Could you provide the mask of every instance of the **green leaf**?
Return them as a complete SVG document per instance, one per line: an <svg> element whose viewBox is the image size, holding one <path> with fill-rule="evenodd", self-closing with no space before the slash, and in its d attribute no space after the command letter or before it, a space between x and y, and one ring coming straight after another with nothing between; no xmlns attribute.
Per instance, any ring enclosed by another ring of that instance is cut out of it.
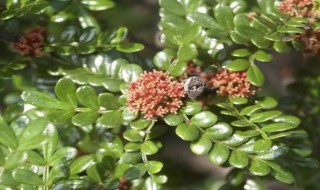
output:
<svg viewBox="0 0 320 190"><path fill-rule="evenodd" d="M263 38L263 34L258 30L252 27L244 25L237 25L235 29L236 33L237 33L243 37L249 39L258 39Z"/></svg>
<svg viewBox="0 0 320 190"><path fill-rule="evenodd" d="M78 20L80 24L83 29L91 27L94 27L96 29L97 33L100 33L100 26L95 17L88 13L88 11L87 11L81 7L80 8L78 11L79 13L78 12L79 17L78 15Z"/></svg>
<svg viewBox="0 0 320 190"><path fill-rule="evenodd" d="M0 151L0 166L4 166L5 164L5 156L1 148ZM1 176L0 179L1 181Z"/></svg>
<svg viewBox="0 0 320 190"><path fill-rule="evenodd" d="M67 179L69 175L69 167L66 165L55 165L54 167L50 169L49 175L48 178L48 182L49 184L53 184L65 179Z"/></svg>
<svg viewBox="0 0 320 190"><path fill-rule="evenodd" d="M169 70L168 70L170 75L173 76L177 77L182 75L185 71L187 69L187 65L186 62L178 61L180 60L175 60L170 66Z"/></svg>
<svg viewBox="0 0 320 190"><path fill-rule="evenodd" d="M140 150L141 146L141 144L139 143L134 143L130 142L128 143L124 146L124 150L127 152L135 152Z"/></svg>
<svg viewBox="0 0 320 190"><path fill-rule="evenodd" d="M170 126L176 126L180 124L184 121L184 119L183 115L179 114L169 114L167 115L163 118L166 124Z"/></svg>
<svg viewBox="0 0 320 190"><path fill-rule="evenodd" d="M147 171L151 174L155 174L160 172L162 170L163 166L163 164L161 162L157 161L148 161L146 165L146 167Z"/></svg>
<svg viewBox="0 0 320 190"><path fill-rule="evenodd" d="M42 156L38 153L34 151L28 151L27 154L28 155L27 158L28 162L29 162L34 165L41 166L45 166L46 164L46 162Z"/></svg>
<svg viewBox="0 0 320 190"><path fill-rule="evenodd" d="M80 103L84 106L95 110L99 109L99 107L97 95L95 89L89 86L81 86L83 87L79 87L76 92L76 96Z"/></svg>
<svg viewBox="0 0 320 190"><path fill-rule="evenodd" d="M58 164L63 164L67 163L73 159L77 156L77 150L75 148L71 147L63 147L56 151L49 160L48 163L51 166L60 165Z"/></svg>
<svg viewBox="0 0 320 190"><path fill-rule="evenodd" d="M251 122L259 123L267 121L275 118L279 116L280 114L281 116L281 112L279 111L267 111L259 113L258 113L251 115L250 119L248 120Z"/></svg>
<svg viewBox="0 0 320 190"><path fill-rule="evenodd" d="M264 81L264 76L263 74L258 67L254 64L252 64L250 68L246 71L247 77L250 83L252 83L252 84L257 86L260 87L263 85Z"/></svg>
<svg viewBox="0 0 320 190"><path fill-rule="evenodd" d="M44 134L45 127L46 128L50 126L50 125L47 119L43 118L37 118L39 119L32 120L28 126L26 127L21 136L18 149L21 150L35 149L36 148L40 146L45 141L47 137Z"/></svg>
<svg viewBox="0 0 320 190"><path fill-rule="evenodd" d="M226 30L227 31L229 31L233 30L234 26L234 21L233 23L234 15L232 9L228 6L224 4L218 4L214 9L214 14L215 18L220 26Z"/></svg>
<svg viewBox="0 0 320 190"><path fill-rule="evenodd" d="M176 129L176 134L182 139L186 141L192 141L198 138L199 134L199 130L194 125L190 125L186 123L183 123L179 125L178 126Z"/></svg>
<svg viewBox="0 0 320 190"><path fill-rule="evenodd" d="M231 135L233 131L231 127L228 123L220 122L219 122L206 130L206 134L211 138L216 139L223 139L230 136Z"/></svg>
<svg viewBox="0 0 320 190"><path fill-rule="evenodd" d="M12 175L12 171L10 170L3 170L5 171L1 170L4 172L0 172L3 174L0 177L1 183L0 187L1 189L4 185L7 189L7 186L17 186L20 184L16 181L15 181Z"/></svg>
<svg viewBox="0 0 320 190"><path fill-rule="evenodd" d="M259 61L264 62L270 62L272 59L272 55L265 52L265 51L260 50L256 52L252 55L253 58Z"/></svg>
<svg viewBox="0 0 320 190"><path fill-rule="evenodd" d="M269 136L268 139L270 139L270 140L279 138L289 136L296 134L304 135L308 135L306 133L306 131L302 130L293 130L295 131L291 131L280 133L273 135Z"/></svg>
<svg viewBox="0 0 320 190"><path fill-rule="evenodd" d="M241 151L234 150L231 154L229 160L230 165L231 165L237 168L243 168L247 166L248 162L248 155L245 153Z"/></svg>
<svg viewBox="0 0 320 190"><path fill-rule="evenodd" d="M171 43L179 45L180 44L189 43L193 41L194 39L198 37L201 31L201 27L198 25L190 25L179 28L174 27L171 25L165 23L161 23L162 30L165 35L165 36Z"/></svg>
<svg viewBox="0 0 320 190"><path fill-rule="evenodd" d="M195 102L187 102L185 106L181 108L181 112L186 115L194 115L198 113L202 110L202 106L199 102L193 101Z"/></svg>
<svg viewBox="0 0 320 190"><path fill-rule="evenodd" d="M142 130L148 127L151 123L151 121L146 119L141 118L141 119L135 121L130 123L130 125L133 129Z"/></svg>
<svg viewBox="0 0 320 190"><path fill-rule="evenodd" d="M234 104L235 105L242 105L247 103L248 101L248 99L243 97L230 97L229 99L230 103Z"/></svg>
<svg viewBox="0 0 320 190"><path fill-rule="evenodd" d="M187 19L193 23L194 23L206 28L219 28L219 26L212 17L204 13L196 12L192 13L190 13L187 15Z"/></svg>
<svg viewBox="0 0 320 190"><path fill-rule="evenodd" d="M15 151L13 152L7 156L5 164L5 168L9 170L12 169L16 168L17 167L23 163L27 161L28 154L26 153L28 152L22 151Z"/></svg>
<svg viewBox="0 0 320 190"><path fill-rule="evenodd" d="M160 6L169 12L174 14L182 16L186 14L186 12L184 8L183 9L182 5L175 0L160 0L159 2Z"/></svg>
<svg viewBox="0 0 320 190"><path fill-rule="evenodd" d="M228 148L222 144L218 143L216 143L213 148L210 152L209 154L209 158L211 162L217 165L220 165L224 163L228 160L230 152Z"/></svg>
<svg viewBox="0 0 320 190"><path fill-rule="evenodd" d="M101 167L102 165L104 169L102 170L108 169L106 170L111 170L115 169L116 159L114 156L108 155L108 152L107 155L102 155L104 156L100 159L103 160L99 162L101 162ZM98 161L97 157L96 160Z"/></svg>
<svg viewBox="0 0 320 190"><path fill-rule="evenodd" d="M103 188L106 189L117 189L120 185L120 183L118 179L110 178L106 179L103 183Z"/></svg>
<svg viewBox="0 0 320 190"><path fill-rule="evenodd" d="M204 111L194 115L191 119L191 124L192 124L198 127L205 128L210 127L214 124L215 124L217 120L217 116L211 112L209 111Z"/></svg>
<svg viewBox="0 0 320 190"><path fill-rule="evenodd" d="M24 91L21 96L21 98L27 103L36 106L40 108L62 109L72 109L72 105L71 107L70 104L67 104L56 99L47 94L35 91Z"/></svg>
<svg viewBox="0 0 320 190"><path fill-rule="evenodd" d="M251 21L247 15L246 13L239 13L241 14L237 14L235 15L233 20L234 24L236 27L240 25L241 27L241 25L250 26L251 22Z"/></svg>
<svg viewBox="0 0 320 190"><path fill-rule="evenodd" d="M234 31L233 30L230 34L231 39L236 43L239 44L246 44L246 46L249 42L250 41L246 38L242 36Z"/></svg>
<svg viewBox="0 0 320 190"><path fill-rule="evenodd" d="M153 59L154 65L158 68L162 70L168 70L170 66L171 62L171 56L167 53L163 51L161 51L159 52L155 55Z"/></svg>
<svg viewBox="0 0 320 190"><path fill-rule="evenodd" d="M43 158L48 162L51 157L56 150L57 146L58 146L59 140L57 129L55 126L51 125L45 129L44 133L46 136L47 137L47 141L42 146L42 150Z"/></svg>
<svg viewBox="0 0 320 190"><path fill-rule="evenodd" d="M150 125L151 121L146 119L140 118L140 119L130 123L130 125L133 129L142 130L146 128Z"/></svg>
<svg viewBox="0 0 320 190"><path fill-rule="evenodd" d="M198 55L197 47L196 45L192 43L187 43L189 44L181 44L179 47L177 55L178 56L178 60L181 61L188 61L193 59L197 57Z"/></svg>
<svg viewBox="0 0 320 190"><path fill-rule="evenodd" d="M275 145L271 147L267 150L257 154L256 157L263 160L274 160L274 159L279 157L283 155L288 152L288 148L284 146L279 145Z"/></svg>
<svg viewBox="0 0 320 190"><path fill-rule="evenodd" d="M56 111L51 111L48 115L49 120L53 123L58 125L62 125L68 123L72 117L73 115L74 117L75 111L73 110L54 110Z"/></svg>
<svg viewBox="0 0 320 190"><path fill-rule="evenodd" d="M231 53L232 56L237 57L246 57L252 54L251 53L248 49L238 49L234 51Z"/></svg>
<svg viewBox="0 0 320 190"><path fill-rule="evenodd" d="M248 60L242 59L237 59L233 61L232 61L227 64L226 68L231 71L243 71L249 68L250 66L250 64Z"/></svg>
<svg viewBox="0 0 320 190"><path fill-rule="evenodd" d="M238 146L242 144L247 141L248 141L249 138L241 136L240 133L241 135L241 131L236 131L232 136L228 138L224 141L223 140L224 144L232 146Z"/></svg>
<svg viewBox="0 0 320 190"><path fill-rule="evenodd" d="M97 35L96 29L92 27L87 27L89 28L84 28L81 35L80 35L79 39L79 43L82 44L89 44L96 41L93 41L96 39ZM81 47L83 45L81 45L77 48ZM86 47L86 45L85 45L82 47Z"/></svg>
<svg viewBox="0 0 320 190"><path fill-rule="evenodd" d="M86 169L86 172L90 178L94 181L98 183L101 183L103 181L105 169L99 164L95 164L90 166Z"/></svg>
<svg viewBox="0 0 320 190"><path fill-rule="evenodd" d="M82 156L78 158L74 161L72 163L70 167L70 175L74 175L82 172L88 168L90 166L94 164L94 160L92 156L93 155L84 155L86 156Z"/></svg>
<svg viewBox="0 0 320 190"><path fill-rule="evenodd" d="M112 128L117 128L121 126L122 122L122 115L121 111L117 110L113 110L115 111L110 111L103 114L98 121L103 127Z"/></svg>
<svg viewBox="0 0 320 190"><path fill-rule="evenodd" d="M152 129L150 133L148 134L147 135L147 139L153 139L162 135L168 130L168 126L166 125L155 125Z"/></svg>
<svg viewBox="0 0 320 190"><path fill-rule="evenodd" d="M145 137L145 133L143 131L139 131L134 129L128 129L130 130L126 130L123 134L123 137L127 140L131 142L142 142L143 138Z"/></svg>
<svg viewBox="0 0 320 190"><path fill-rule="evenodd" d="M107 76L111 76L113 78L119 78L120 74L120 70L123 66L128 64L128 62L124 59L120 58L115 60L110 64L106 64L106 72Z"/></svg>
<svg viewBox="0 0 320 190"><path fill-rule="evenodd" d="M4 122L8 123L15 119L16 118L21 115L24 109L22 104L15 104L8 106L5 111L4 110L2 117L3 115L3 118Z"/></svg>
<svg viewBox="0 0 320 190"><path fill-rule="evenodd" d="M77 106L76 91L76 87L72 80L65 78L63 78L58 81L55 87L55 93L58 98L63 102L68 103L73 106Z"/></svg>
<svg viewBox="0 0 320 190"><path fill-rule="evenodd" d="M310 21L306 18L298 17L294 17L290 18L290 21L300 23L307 23Z"/></svg>
<svg viewBox="0 0 320 190"><path fill-rule="evenodd" d="M143 45L139 43L129 43L125 44L120 44L116 46L116 49L119 51L127 53L131 53L143 50L144 49L144 45Z"/></svg>
<svg viewBox="0 0 320 190"><path fill-rule="evenodd" d="M300 125L300 121L301 122L299 118L294 116L288 115L281 115L274 119L275 122L282 122L292 124L296 126Z"/></svg>
<svg viewBox="0 0 320 190"><path fill-rule="evenodd" d="M107 0L82 0L81 3L83 4L89 9L93 11L100 11L104 10L109 9L115 6L114 2Z"/></svg>
<svg viewBox="0 0 320 190"><path fill-rule="evenodd" d="M260 139L256 141L253 145L253 151L255 152L259 152L264 151L268 149L272 146L272 144L271 140L267 139Z"/></svg>
<svg viewBox="0 0 320 190"><path fill-rule="evenodd" d="M258 159L255 159L251 160L251 161L249 169L250 173L251 173L258 176L263 176L267 175L270 171L270 167L265 163L261 161Z"/></svg>
<svg viewBox="0 0 320 190"><path fill-rule="evenodd" d="M129 83L129 82L137 80L139 77L143 72L142 68L139 66L135 64L128 64L126 65L125 65L120 68L119 75L125 82Z"/></svg>
<svg viewBox="0 0 320 190"><path fill-rule="evenodd" d="M277 28L277 26L267 19L263 17L257 16L253 16L253 20L257 23L266 28L269 29L273 30Z"/></svg>
<svg viewBox="0 0 320 190"><path fill-rule="evenodd" d="M135 112L129 108L125 108L122 113L122 118L124 121L128 121L129 122L134 120L138 117L138 113L136 112Z"/></svg>
<svg viewBox="0 0 320 190"><path fill-rule="evenodd" d="M273 48L274 49L278 52L283 53L281 52L286 52L291 50L290 46L285 42L281 41L276 41L275 43L274 41Z"/></svg>
<svg viewBox="0 0 320 190"><path fill-rule="evenodd" d="M134 167L131 167L124 172L123 177L129 180L132 180L141 178L144 174L146 170L144 167L138 167L132 166Z"/></svg>
<svg viewBox="0 0 320 190"><path fill-rule="evenodd" d="M257 136L262 134L258 131L253 129L252 130L240 131L238 131L238 135L242 138L248 138Z"/></svg>
<svg viewBox="0 0 320 190"><path fill-rule="evenodd" d="M272 44L273 43L265 38L254 38L250 40L252 41L251 42L256 46L261 49L269 48Z"/></svg>
<svg viewBox="0 0 320 190"><path fill-rule="evenodd" d="M290 123L271 123L273 124L269 124L262 127L261 130L265 132L275 132L284 131L296 128L297 126L297 125Z"/></svg>
<svg viewBox="0 0 320 190"><path fill-rule="evenodd" d="M125 152L121 157L119 161L120 164L132 164L139 163L141 160L141 155L140 151L139 153L131 153ZM117 167L116 170L118 167L117 165Z"/></svg>
<svg viewBox="0 0 320 190"><path fill-rule="evenodd" d="M256 104L260 106L265 109L270 109L276 107L278 103L274 98L270 97L265 97L264 99L257 101L256 100Z"/></svg>
<svg viewBox="0 0 320 190"><path fill-rule="evenodd" d="M293 175L291 173L284 169L280 166L277 164L273 162L267 162L268 165L273 169L275 178L280 181L284 183L291 184L295 181Z"/></svg>
<svg viewBox="0 0 320 190"><path fill-rule="evenodd" d="M202 136L197 140L191 143L190 147L192 152L196 154L197 155L203 155L209 152L212 146L212 143L209 137L205 135Z"/></svg>
<svg viewBox="0 0 320 190"><path fill-rule="evenodd" d="M281 33L296 34L301 34L305 32L304 30L299 28L287 26L285 27L281 26L283 27L278 28L277 32Z"/></svg>
<svg viewBox="0 0 320 190"><path fill-rule="evenodd" d="M141 146L141 152L147 155L152 155L158 152L159 148L156 143L155 143L152 141L148 141L144 142Z"/></svg>
<svg viewBox="0 0 320 190"><path fill-rule="evenodd" d="M87 111L89 112L84 112L78 113L72 117L72 123L76 126L80 126L80 127L84 126L88 126L91 125L96 122L99 116L98 112L94 111Z"/></svg>
<svg viewBox="0 0 320 190"><path fill-rule="evenodd" d="M245 127L250 126L253 124L251 123L246 121L240 120L236 120L232 122L231 121L231 125L238 127Z"/></svg>
<svg viewBox="0 0 320 190"><path fill-rule="evenodd" d="M125 27L122 27L118 28L115 35L117 36L113 37L112 35L113 39L111 40L111 44L118 44L124 41L124 40L127 36L128 32L128 29Z"/></svg>
<svg viewBox="0 0 320 190"><path fill-rule="evenodd" d="M164 184L168 181L168 177L164 175L153 175L153 179L155 183L160 184Z"/></svg>
<svg viewBox="0 0 320 190"><path fill-rule="evenodd" d="M12 174L14 179L22 184L38 186L43 184L42 180L38 175L31 171L26 169L17 169L12 172Z"/></svg>
<svg viewBox="0 0 320 190"><path fill-rule="evenodd" d="M113 92L118 92L120 91L120 87L119 87L122 82L122 81L118 79L113 79L110 78L106 79L103 83L103 85L108 91Z"/></svg>
<svg viewBox="0 0 320 190"><path fill-rule="evenodd" d="M18 144L18 141L14 132L12 128L5 123L2 119L1 117L0 120L0 143L10 148L14 148L13 149L17 148Z"/></svg>

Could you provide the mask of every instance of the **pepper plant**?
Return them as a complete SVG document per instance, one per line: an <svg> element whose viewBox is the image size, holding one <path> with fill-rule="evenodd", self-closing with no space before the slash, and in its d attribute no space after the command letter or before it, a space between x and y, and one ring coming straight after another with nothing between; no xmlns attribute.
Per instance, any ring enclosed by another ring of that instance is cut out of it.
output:
<svg viewBox="0 0 320 190"><path fill-rule="evenodd" d="M319 68L316 64L320 49L320 40L319 0L313 0L159 0L159 41L163 47L153 54L144 54L140 51L151 46L132 38L127 28L116 24L122 13L115 8L126 3L108 0L8 0L0 2L0 75L1 97L0 136L0 189L39 189L43 190L96 189L118 190L133 189L178 189L189 188L186 184L175 185L176 176L169 174L174 170L179 170L179 166L168 164L161 151L166 136L173 133L180 141L186 141L194 155L205 155L210 164L230 168L224 181L215 186L194 185L189 189L247 189L265 189L273 181L290 188L319 189L317 181L320 177L318 170L319 152L316 148L320 134L318 117L319 111ZM303 54L311 74L297 75L295 84L290 85L290 95L282 98L268 91L271 87L264 83L267 76L261 67L273 61L273 56L293 51Z"/></svg>

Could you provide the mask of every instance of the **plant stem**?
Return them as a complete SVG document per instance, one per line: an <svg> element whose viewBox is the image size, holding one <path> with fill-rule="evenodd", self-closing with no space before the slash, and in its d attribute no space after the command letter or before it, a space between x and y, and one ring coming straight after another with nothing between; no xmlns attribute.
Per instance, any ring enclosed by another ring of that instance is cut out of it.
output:
<svg viewBox="0 0 320 190"><path fill-rule="evenodd" d="M43 190L49 190L49 187L47 183L48 183L49 169L49 165L47 165L44 167L43 182L44 180Z"/></svg>
<svg viewBox="0 0 320 190"><path fill-rule="evenodd" d="M151 131L151 130L153 127L156 121L157 120L152 120L151 124L149 125L145 132L145 136L146 135L143 141L143 143L147 141L148 139L148 135ZM143 153L141 153L142 155L142 159L145 165L146 164L148 163L147 155Z"/></svg>

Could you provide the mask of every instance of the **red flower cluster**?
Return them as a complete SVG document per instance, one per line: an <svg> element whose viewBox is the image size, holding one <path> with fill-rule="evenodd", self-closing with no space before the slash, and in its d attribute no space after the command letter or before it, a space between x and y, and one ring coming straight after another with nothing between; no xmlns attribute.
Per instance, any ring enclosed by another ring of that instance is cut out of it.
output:
<svg viewBox="0 0 320 190"><path fill-rule="evenodd" d="M241 71L242 72L233 72L226 70L220 70L215 74L213 74L210 78L210 83L213 87L217 88L217 94L221 96L238 97L245 97L256 94L256 86L252 85L247 79L246 73Z"/></svg>
<svg viewBox="0 0 320 190"><path fill-rule="evenodd" d="M45 42L45 35L47 34L47 30L43 28L34 28L26 33L25 35L20 38L18 42L14 43L13 47L23 54L24 54L30 57L40 57L42 54L43 56L43 50L42 48Z"/></svg>
<svg viewBox="0 0 320 190"><path fill-rule="evenodd" d="M201 67L196 65L191 61L187 63L187 67L185 71L182 75L182 76L177 80L182 81L188 78L188 77L197 76L201 78L206 84L207 80L207 74L201 70Z"/></svg>
<svg viewBox="0 0 320 190"><path fill-rule="evenodd" d="M284 13L285 13L294 17L308 17L312 16L312 11L313 1L311 0L284 0L279 6L279 10Z"/></svg>
<svg viewBox="0 0 320 190"><path fill-rule="evenodd" d="M304 43L305 47L304 54L306 56L312 56L316 55L320 56L320 30L308 29L307 28L305 32L306 33L297 35L297 38L301 39Z"/></svg>
<svg viewBox="0 0 320 190"><path fill-rule="evenodd" d="M172 78L167 75L163 72L154 70L153 72L144 73L138 80L130 83L128 91L128 105L133 111L137 112L141 111L146 119L151 119L157 117L161 117L168 113L175 113L179 109L182 104L181 98L185 95L182 84L172 80Z"/></svg>
<svg viewBox="0 0 320 190"><path fill-rule="evenodd" d="M120 185L119 183L119 187L115 190L129 190L132 185L130 181L124 178L120 178L119 181Z"/></svg>

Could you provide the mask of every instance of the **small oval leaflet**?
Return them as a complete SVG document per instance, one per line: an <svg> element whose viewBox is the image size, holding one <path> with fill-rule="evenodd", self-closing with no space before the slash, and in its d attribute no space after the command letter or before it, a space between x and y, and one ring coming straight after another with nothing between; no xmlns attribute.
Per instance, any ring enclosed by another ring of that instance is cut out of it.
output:
<svg viewBox="0 0 320 190"><path fill-rule="evenodd" d="M193 76L188 78L184 81L184 91L185 91L189 98L194 99L202 93L204 89L205 85L204 81L199 77L197 76Z"/></svg>

